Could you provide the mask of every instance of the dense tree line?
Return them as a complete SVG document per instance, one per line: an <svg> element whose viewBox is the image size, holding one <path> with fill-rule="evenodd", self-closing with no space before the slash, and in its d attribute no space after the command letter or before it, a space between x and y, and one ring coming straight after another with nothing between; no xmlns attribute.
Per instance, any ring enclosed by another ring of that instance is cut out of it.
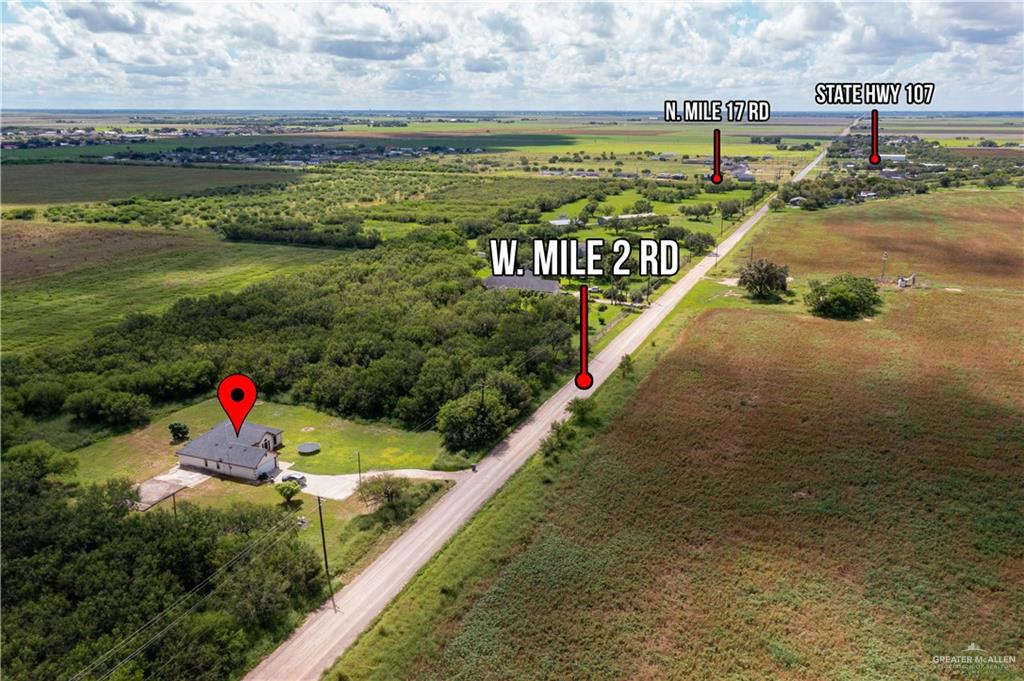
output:
<svg viewBox="0 0 1024 681"><path fill-rule="evenodd" d="M873 175L863 175L845 176L826 173L816 177L782 185L779 189L778 197L785 203L796 197L803 197L804 201L799 205L806 210L814 210L840 203L855 203L865 200L861 192L875 194L874 198L886 198L913 193L927 192L927 187L921 184L905 180L892 180Z"/></svg>
<svg viewBox="0 0 1024 681"><path fill-rule="evenodd" d="M43 216L50 221L221 228L235 238L356 247L366 246L358 239L332 234L324 217L341 212L368 221L428 225L456 225L465 220L484 220L492 226L508 223L537 223L542 213L586 197L599 201L630 186L628 179L583 180L570 178L496 177L471 172L439 173L390 169L386 167L344 165L305 175L290 183L227 188L177 196L141 196L95 203L49 206ZM325 233L329 236L317 237L305 232ZM270 231L289 232L285 235L271 235Z"/></svg>
<svg viewBox="0 0 1024 681"><path fill-rule="evenodd" d="M460 236L450 231L420 230L373 250L347 253L341 260L256 285L241 292L181 299L162 315L133 314L116 325L98 329L88 341L66 349L5 357L3 378L5 445L30 438L34 423L67 414L82 423L117 428L145 421L151 403L193 399L209 393L220 376L241 371L254 378L262 395L308 403L340 415L397 419L409 426L431 427L440 408L486 382L509 408L506 425L526 412L531 401L570 360L575 308L570 298L485 290L474 272L481 265Z"/></svg>
<svg viewBox="0 0 1024 681"><path fill-rule="evenodd" d="M265 221L249 224L239 219L232 223L220 225L219 229L228 240L258 242L279 243L337 248L375 248L381 241L380 231L374 230L364 231L361 225L353 227L337 227L332 225L318 226L305 222L285 220L277 221Z"/></svg>
<svg viewBox="0 0 1024 681"><path fill-rule="evenodd" d="M323 575L314 553L297 539L294 519L269 506L237 506L224 512L179 503L177 518L166 512L131 513L129 508L137 496L128 480L112 480L100 485L77 486L67 481L75 462L71 457L45 443L36 442L9 448L3 458L2 512L3 516L2 590L3 676L12 681L67 678L97 662L87 679L99 678L131 653L140 651L111 677L122 681L135 679L219 681L245 669L254 644L284 635L296 612L305 612L322 597ZM169 607L169 613L108 657L104 655ZM167 630L147 647L141 646L166 626ZM223 566L228 566L207 583L203 582ZM251 549L239 560L240 550Z"/></svg>

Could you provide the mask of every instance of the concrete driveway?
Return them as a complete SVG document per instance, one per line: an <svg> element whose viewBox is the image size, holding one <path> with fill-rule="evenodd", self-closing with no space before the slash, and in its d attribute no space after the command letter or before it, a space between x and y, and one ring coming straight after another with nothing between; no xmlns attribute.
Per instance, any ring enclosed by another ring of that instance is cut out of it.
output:
<svg viewBox="0 0 1024 681"><path fill-rule="evenodd" d="M293 471L306 477L306 484L302 489L303 493L328 499L343 500L355 494L359 479L359 474L330 475L316 474ZM366 471L362 474L364 478L369 477L377 473L384 472L400 477L416 479L459 480L471 473L467 471L456 471L452 472L414 469L399 469L386 471ZM288 462L279 462L282 469L274 479L275 484L281 482L285 474L289 472L292 464Z"/></svg>
<svg viewBox="0 0 1024 681"><path fill-rule="evenodd" d="M135 505L136 509L142 511L147 510L160 501L180 490L189 487L195 487L211 477L200 472L180 469L177 465L166 473L154 477L141 483L137 487L141 499Z"/></svg>

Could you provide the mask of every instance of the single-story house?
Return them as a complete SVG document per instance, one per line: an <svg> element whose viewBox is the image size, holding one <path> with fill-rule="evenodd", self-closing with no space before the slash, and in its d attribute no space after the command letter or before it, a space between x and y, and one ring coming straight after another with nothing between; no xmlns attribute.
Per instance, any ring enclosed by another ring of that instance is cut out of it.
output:
<svg viewBox="0 0 1024 681"><path fill-rule="evenodd" d="M615 220L624 221L646 218L655 217L657 213L651 212L646 213L628 214L624 214L616 216L598 216L597 221L599 225L605 225L610 223Z"/></svg>
<svg viewBox="0 0 1024 681"><path fill-rule="evenodd" d="M244 423L236 437L234 428L229 421L223 421L201 436L189 442L177 452L180 466L252 481L273 477L278 469L278 450L283 444L281 429L253 423Z"/></svg>
<svg viewBox="0 0 1024 681"><path fill-rule="evenodd" d="M748 172L743 171L734 173L734 177L737 181L744 182L752 182L756 180L756 177L752 174Z"/></svg>
<svg viewBox="0 0 1024 681"><path fill-rule="evenodd" d="M799 206L805 202L806 198L802 196L797 196L792 198L788 202L790 206Z"/></svg>
<svg viewBox="0 0 1024 681"><path fill-rule="evenodd" d="M560 227L567 227L571 225L572 221L569 217L560 216L559 218L552 220L547 221L553 226Z"/></svg>
<svg viewBox="0 0 1024 681"><path fill-rule="evenodd" d="M485 287L489 289L511 289L526 290L547 293L557 293L561 288L557 281L544 279L535 275L529 270L525 270L524 274L507 276L499 275L488 276L484 281Z"/></svg>
<svg viewBox="0 0 1024 681"><path fill-rule="evenodd" d="M906 161L907 157L906 154L879 154L881 161Z"/></svg>

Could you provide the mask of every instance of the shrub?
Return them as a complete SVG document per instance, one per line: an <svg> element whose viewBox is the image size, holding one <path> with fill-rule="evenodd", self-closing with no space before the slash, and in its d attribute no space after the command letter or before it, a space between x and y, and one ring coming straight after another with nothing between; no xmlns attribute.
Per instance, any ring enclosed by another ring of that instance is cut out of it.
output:
<svg viewBox="0 0 1024 681"><path fill-rule="evenodd" d="M356 491L361 500L367 505L375 508L390 507L394 508L398 506L403 496L412 484L408 478L396 476L388 473L380 473L376 475L365 477L359 484Z"/></svg>
<svg viewBox="0 0 1024 681"><path fill-rule="evenodd" d="M19 389L23 411L28 414L43 415L48 415L58 412L64 404L66 393L63 385L54 381L30 381Z"/></svg>
<svg viewBox="0 0 1024 681"><path fill-rule="evenodd" d="M872 314L882 302L881 298L878 294L878 288L869 277L856 277L848 272L831 279L824 284L816 280L810 282L810 292L806 294L804 300L813 313L820 316L838 319L853 319Z"/></svg>
<svg viewBox="0 0 1024 681"><path fill-rule="evenodd" d="M760 259L754 262L743 265L740 270L739 284L745 288L753 297L762 299L771 297L787 289L788 266L779 265L766 259Z"/></svg>
<svg viewBox="0 0 1024 681"><path fill-rule="evenodd" d="M487 387L482 394L478 391L473 391L444 404L438 415L437 426L445 446L451 451L466 450L477 451L494 442L514 420L517 414L507 403L504 396L497 390Z"/></svg>
<svg viewBox="0 0 1024 681"><path fill-rule="evenodd" d="M700 255L706 252L715 245L715 240L712 235L702 232L694 232L686 235L683 246L693 254Z"/></svg>
<svg viewBox="0 0 1024 681"><path fill-rule="evenodd" d="M168 428L173 440L179 442L188 439L190 431L188 426L180 422L173 422L169 424Z"/></svg>
<svg viewBox="0 0 1024 681"><path fill-rule="evenodd" d="M275 489L281 496L286 504L290 503L293 497L297 495L301 491L301 487L298 482L292 480L288 480L275 485Z"/></svg>

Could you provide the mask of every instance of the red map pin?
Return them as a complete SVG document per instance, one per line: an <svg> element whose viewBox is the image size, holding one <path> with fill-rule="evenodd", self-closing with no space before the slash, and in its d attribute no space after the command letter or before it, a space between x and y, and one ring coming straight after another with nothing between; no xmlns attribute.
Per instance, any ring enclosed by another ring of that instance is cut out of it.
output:
<svg viewBox="0 0 1024 681"><path fill-rule="evenodd" d="M255 403L257 396L256 384L247 376L243 374L234 374L228 376L221 381L218 387L217 396L222 407L228 416L238 437L240 429Z"/></svg>

